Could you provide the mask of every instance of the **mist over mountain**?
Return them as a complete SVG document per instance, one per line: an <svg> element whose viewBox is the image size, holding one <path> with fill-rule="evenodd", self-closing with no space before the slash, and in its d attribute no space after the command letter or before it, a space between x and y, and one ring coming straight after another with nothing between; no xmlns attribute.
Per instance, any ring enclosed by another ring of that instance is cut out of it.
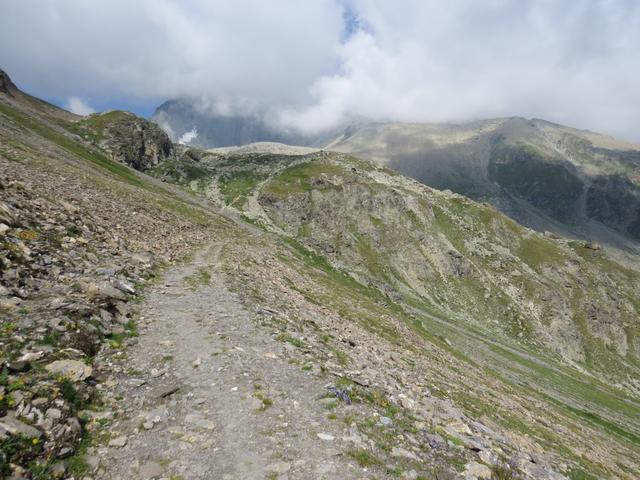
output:
<svg viewBox="0 0 640 480"><path fill-rule="evenodd" d="M552 2L522 2L514 0L483 2L452 0L445 9L437 0L396 2L348 0L311 1L296 9L286 0L264 3L253 0L241 0L232 7L224 2L201 0L183 3L175 0L130 2L115 0L98 9L90 3L63 0L35 9L25 2L10 2L0 20L0 60L27 92L84 113L94 110L122 109L147 116L165 100L185 98L204 99L208 104L221 106L227 116L258 117L270 125L311 135L337 128L355 116L379 121L443 123L512 116L539 118L639 141L640 67L635 60L640 39L640 5L635 0ZM29 29L39 32L37 41Z"/></svg>
<svg viewBox="0 0 640 480"><path fill-rule="evenodd" d="M202 148L210 148L236 146L257 142L278 142L292 145L315 146L320 146L327 143L338 135L339 130L335 129L321 134L304 134L298 130L275 125L265 120L258 114L250 114L218 113L198 105L198 102L185 99L178 99L165 102L156 109L151 119L163 128L174 141Z"/></svg>

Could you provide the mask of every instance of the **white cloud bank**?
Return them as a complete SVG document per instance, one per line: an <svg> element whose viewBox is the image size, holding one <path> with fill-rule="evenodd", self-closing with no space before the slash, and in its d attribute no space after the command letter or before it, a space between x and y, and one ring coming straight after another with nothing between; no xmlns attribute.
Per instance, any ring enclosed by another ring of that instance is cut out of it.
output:
<svg viewBox="0 0 640 480"><path fill-rule="evenodd" d="M201 99L203 106L219 113L257 113L283 124L307 131L329 128L353 115L385 120L418 121L450 121L508 115L534 116L640 141L640 61L640 1L573 0L569 2L549 0L397 0L350 0L268 1L142 0L138 1L50 0L33 7L29 2L8 2L0 19L0 67L33 92L52 98L85 97L122 98L124 102L158 101L183 96Z"/></svg>
<svg viewBox="0 0 640 480"><path fill-rule="evenodd" d="M73 96L75 97L70 97L64 106L65 109L73 113L84 116L89 115L96 111L86 103L80 98Z"/></svg>
<svg viewBox="0 0 640 480"><path fill-rule="evenodd" d="M185 145L187 145L194 140L198 136L197 129L198 128L194 127L190 131L186 132L178 138L178 143Z"/></svg>

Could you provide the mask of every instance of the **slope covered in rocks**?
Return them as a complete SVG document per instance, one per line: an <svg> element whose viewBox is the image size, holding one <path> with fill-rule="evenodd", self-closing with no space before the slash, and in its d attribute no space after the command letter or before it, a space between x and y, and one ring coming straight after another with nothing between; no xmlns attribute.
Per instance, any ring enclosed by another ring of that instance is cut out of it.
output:
<svg viewBox="0 0 640 480"><path fill-rule="evenodd" d="M72 456L84 432L80 411L101 401L94 388L99 373L91 369L92 359L104 343L120 345L135 333L130 301L138 295L139 286L156 275L160 267L181 258L192 246L203 240L213 220L196 203L183 200L184 194L139 175L72 133L78 117L22 93L10 83L11 87L0 92L0 415L0 477L23 472L32 465L32 478L46 478L48 469L33 462L45 459L48 466Z"/></svg>
<svg viewBox="0 0 640 480"><path fill-rule="evenodd" d="M173 145L149 123L120 111L80 118L28 96L11 86L0 93L0 304L0 475L28 478L211 478L212 474L249 478L523 478L536 479L633 478L639 469L640 436L638 391L637 300L638 273L632 264L624 267L594 245L541 236L466 198L432 190L394 173L344 155L322 152L304 156L209 153Z"/></svg>

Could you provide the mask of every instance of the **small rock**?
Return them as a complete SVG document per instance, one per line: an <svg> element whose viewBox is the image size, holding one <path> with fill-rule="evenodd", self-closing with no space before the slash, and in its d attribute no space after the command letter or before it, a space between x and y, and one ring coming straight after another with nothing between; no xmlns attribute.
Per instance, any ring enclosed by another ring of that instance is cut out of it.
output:
<svg viewBox="0 0 640 480"><path fill-rule="evenodd" d="M62 459L66 458L70 456L74 453L74 450L72 448L68 447L64 447L58 452L57 457L61 459Z"/></svg>
<svg viewBox="0 0 640 480"><path fill-rule="evenodd" d="M113 284L114 287L122 292L129 294L135 294L135 290L133 286L130 284L126 282L119 280L115 280L114 279Z"/></svg>
<svg viewBox="0 0 640 480"><path fill-rule="evenodd" d="M492 479L492 471L485 465L481 464L477 462L471 462L466 465L464 474L467 480L486 479Z"/></svg>
<svg viewBox="0 0 640 480"><path fill-rule="evenodd" d="M324 441L332 441L334 440L334 436L331 435L326 433L317 433L318 438Z"/></svg>
<svg viewBox="0 0 640 480"><path fill-rule="evenodd" d="M66 471L66 467L64 462L56 462L51 468L50 470L51 478L62 478L64 475Z"/></svg>
<svg viewBox="0 0 640 480"><path fill-rule="evenodd" d="M17 360L6 365L10 373L23 373L28 371L32 368L30 362L22 360Z"/></svg>
<svg viewBox="0 0 640 480"><path fill-rule="evenodd" d="M38 351L36 352L24 352L22 356L18 358L18 361L32 362L41 359L44 355L44 351Z"/></svg>
<svg viewBox="0 0 640 480"><path fill-rule="evenodd" d="M391 426L393 423L392 419L388 417L384 416L380 416L380 418L379 419L381 424L385 426Z"/></svg>
<svg viewBox="0 0 640 480"><path fill-rule="evenodd" d="M494 465L498 463L498 456L493 452L489 450L481 450L478 454L478 456L482 462L486 463L487 464Z"/></svg>
<svg viewBox="0 0 640 480"><path fill-rule="evenodd" d="M402 473L401 478L402 478L406 480L416 480L418 477L418 473L414 470L410 470Z"/></svg>
<svg viewBox="0 0 640 480"><path fill-rule="evenodd" d="M86 293L89 298L95 298L108 301L126 300L126 296L124 292L107 283L103 283L101 284L90 284L86 289Z"/></svg>
<svg viewBox="0 0 640 480"><path fill-rule="evenodd" d="M197 357L192 363L192 367L195 368L199 367L201 365L201 361L200 357Z"/></svg>
<svg viewBox="0 0 640 480"><path fill-rule="evenodd" d="M119 448L123 447L127 444L128 440L126 436L122 435L114 438L109 441L108 445L111 447L115 447Z"/></svg>
<svg viewBox="0 0 640 480"><path fill-rule="evenodd" d="M398 395L399 402L402 407L408 410L414 410L415 408L415 401L403 394L399 394L401 395Z"/></svg>
<svg viewBox="0 0 640 480"><path fill-rule="evenodd" d="M405 458L417 461L419 460L417 456L413 453L403 448L399 447L393 447L391 451L391 455L392 457L401 458Z"/></svg>
<svg viewBox="0 0 640 480"><path fill-rule="evenodd" d="M139 470L139 474L140 478L145 479L152 479L160 477L164 472L164 470L160 464L156 462L150 461L142 465Z"/></svg>
<svg viewBox="0 0 640 480"><path fill-rule="evenodd" d="M155 397L161 398L165 398L179 391L180 390L180 386L175 384L171 384L169 385L161 386L155 389L154 394Z"/></svg>

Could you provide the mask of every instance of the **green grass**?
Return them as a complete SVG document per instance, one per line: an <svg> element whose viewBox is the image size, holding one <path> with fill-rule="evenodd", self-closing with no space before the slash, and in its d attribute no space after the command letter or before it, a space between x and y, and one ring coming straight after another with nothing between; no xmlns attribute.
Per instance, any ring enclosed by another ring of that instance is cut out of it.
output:
<svg viewBox="0 0 640 480"><path fill-rule="evenodd" d="M253 171L243 170L220 176L218 181L220 190L223 195L226 204L239 208L243 208L247 196L252 192L259 182L267 177L257 174Z"/></svg>
<svg viewBox="0 0 640 480"><path fill-rule="evenodd" d="M129 113L119 110L113 110L115 111L106 112L93 115L79 121L76 124L81 132L86 132L90 137L96 141L101 141L104 137L104 130L109 126L115 123L131 116Z"/></svg>
<svg viewBox="0 0 640 480"><path fill-rule="evenodd" d="M212 277L211 273L209 269L205 267L199 267L194 274L190 275L185 278L185 282L193 289L194 289L200 286L210 285Z"/></svg>
<svg viewBox="0 0 640 480"><path fill-rule="evenodd" d="M309 192L314 189L328 188L327 187L313 186L311 182L314 179L319 179L323 174L327 176L345 176L346 170L340 166L319 160L312 161L292 166L285 169L267 183L265 187L264 191L280 198L284 198L292 194Z"/></svg>
<svg viewBox="0 0 640 480"><path fill-rule="evenodd" d="M520 240L519 247L514 253L528 265L532 268L538 270L544 264L561 264L566 260L566 256L562 252L557 244L552 241L535 234L531 235Z"/></svg>
<svg viewBox="0 0 640 480"><path fill-rule="evenodd" d="M298 348L303 348L306 346L305 342L298 338L290 335L288 334L283 334L285 333L281 334L276 338L280 341L290 343L290 344L295 346Z"/></svg>
<svg viewBox="0 0 640 480"><path fill-rule="evenodd" d="M363 468L367 467L380 466L385 464L379 459L371 453L366 450L362 449L353 449L348 451L347 450L347 455L352 458Z"/></svg>

